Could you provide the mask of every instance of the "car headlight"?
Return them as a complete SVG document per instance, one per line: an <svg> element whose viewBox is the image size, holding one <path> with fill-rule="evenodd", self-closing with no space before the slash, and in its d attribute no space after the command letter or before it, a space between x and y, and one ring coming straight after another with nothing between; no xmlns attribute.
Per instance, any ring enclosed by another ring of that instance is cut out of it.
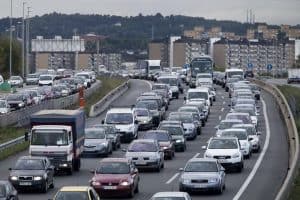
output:
<svg viewBox="0 0 300 200"><path fill-rule="evenodd" d="M165 146L161 148L163 148L163 150L165 150L169 148Z"/></svg>
<svg viewBox="0 0 300 200"><path fill-rule="evenodd" d="M11 176L10 179L14 181L18 180L18 177L16 176Z"/></svg>
<svg viewBox="0 0 300 200"><path fill-rule="evenodd" d="M24 105L24 103L19 103L18 105L19 107L23 107Z"/></svg>
<svg viewBox="0 0 300 200"><path fill-rule="evenodd" d="M96 181L92 181L92 186L100 186L102 184L100 182Z"/></svg>
<svg viewBox="0 0 300 200"><path fill-rule="evenodd" d="M240 154L238 153L236 153L232 155L232 158L236 158L240 157Z"/></svg>
<svg viewBox="0 0 300 200"><path fill-rule="evenodd" d="M181 141L183 140L179 140L179 139L174 142L179 143L183 142Z"/></svg>
<svg viewBox="0 0 300 200"><path fill-rule="evenodd" d="M108 146L108 143L106 142L101 143L102 146Z"/></svg>
<svg viewBox="0 0 300 200"><path fill-rule="evenodd" d="M189 184L190 181L187 179L182 179L182 183L185 184Z"/></svg>
<svg viewBox="0 0 300 200"><path fill-rule="evenodd" d="M213 179L209 179L208 182L210 183L214 183L218 182L218 179L216 178L211 178Z"/></svg>
<svg viewBox="0 0 300 200"><path fill-rule="evenodd" d="M213 158L213 155L208 153L205 153L205 157L208 158Z"/></svg>
<svg viewBox="0 0 300 200"><path fill-rule="evenodd" d="M40 176L36 176L32 179L35 181L39 181L42 180L42 177Z"/></svg>
<svg viewBox="0 0 300 200"><path fill-rule="evenodd" d="M129 186L131 184L127 181L123 181L119 184L122 186Z"/></svg>

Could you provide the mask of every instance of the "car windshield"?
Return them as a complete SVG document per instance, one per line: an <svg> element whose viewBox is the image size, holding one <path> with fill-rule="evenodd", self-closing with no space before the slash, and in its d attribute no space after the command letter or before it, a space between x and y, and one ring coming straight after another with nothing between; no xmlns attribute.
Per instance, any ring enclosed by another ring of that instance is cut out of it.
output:
<svg viewBox="0 0 300 200"><path fill-rule="evenodd" d="M187 97L189 99L206 99L207 101L208 97L208 93L206 92L188 92Z"/></svg>
<svg viewBox="0 0 300 200"><path fill-rule="evenodd" d="M152 90L164 89L167 87L164 85L153 85L152 88Z"/></svg>
<svg viewBox="0 0 300 200"><path fill-rule="evenodd" d="M184 197L153 197L149 200L186 200L186 198Z"/></svg>
<svg viewBox="0 0 300 200"><path fill-rule="evenodd" d="M212 78L212 76L208 74L197 74L197 79L200 78Z"/></svg>
<svg viewBox="0 0 300 200"><path fill-rule="evenodd" d="M106 123L109 124L132 124L133 122L133 115L130 113L108 113L106 117Z"/></svg>
<svg viewBox="0 0 300 200"><path fill-rule="evenodd" d="M171 86L177 86L177 79L175 78L159 78L158 81L160 83L169 84Z"/></svg>
<svg viewBox="0 0 300 200"><path fill-rule="evenodd" d="M14 76L13 76L9 79L12 80L20 80L20 77Z"/></svg>
<svg viewBox="0 0 300 200"><path fill-rule="evenodd" d="M128 174L130 171L130 167L127 163L123 162L103 162L101 163L100 164L98 168L97 166L96 173L99 174Z"/></svg>
<svg viewBox="0 0 300 200"><path fill-rule="evenodd" d="M135 114L138 116L149 116L149 114L147 110L135 110Z"/></svg>
<svg viewBox="0 0 300 200"><path fill-rule="evenodd" d="M255 110L253 108L245 107L235 107L234 110L234 112L243 113L248 113L252 116L253 116L257 115L255 114Z"/></svg>
<svg viewBox="0 0 300 200"><path fill-rule="evenodd" d="M237 149L238 147L237 141L232 139L212 139L209 144L208 149Z"/></svg>
<svg viewBox="0 0 300 200"><path fill-rule="evenodd" d="M0 101L0 107L2 108L6 107L6 102L4 101Z"/></svg>
<svg viewBox="0 0 300 200"><path fill-rule="evenodd" d="M27 78L37 78L40 77L36 74L29 74L28 73Z"/></svg>
<svg viewBox="0 0 300 200"><path fill-rule="evenodd" d="M135 142L130 145L129 144L128 152L156 152L158 150L154 143L148 142Z"/></svg>
<svg viewBox="0 0 300 200"><path fill-rule="evenodd" d="M105 130L100 128L96 128L98 129L86 129L85 132L85 139L105 139Z"/></svg>
<svg viewBox="0 0 300 200"><path fill-rule="evenodd" d="M219 125L218 129L222 130L230 128L234 125L232 124L236 124L238 122L223 122L221 121Z"/></svg>
<svg viewBox="0 0 300 200"><path fill-rule="evenodd" d="M225 118L228 119L234 119L241 120L245 123L249 122L248 121L248 119L246 115L241 115L236 114L232 115L229 115Z"/></svg>
<svg viewBox="0 0 300 200"><path fill-rule="evenodd" d="M55 200L89 200L89 198L87 192L83 191L59 191L55 198Z"/></svg>
<svg viewBox="0 0 300 200"><path fill-rule="evenodd" d="M146 108L150 110L158 110L158 105L157 101L146 101L140 100L142 101L137 102L135 106L137 108Z"/></svg>
<svg viewBox="0 0 300 200"><path fill-rule="evenodd" d="M45 168L43 162L43 160L37 159L19 159L16 163L14 169L15 170L43 170Z"/></svg>
<svg viewBox="0 0 300 200"><path fill-rule="evenodd" d="M180 127L166 126L161 126L160 129L161 130L169 131L167 132L171 135L182 135L184 134L182 129Z"/></svg>
<svg viewBox="0 0 300 200"><path fill-rule="evenodd" d="M183 107L177 110L180 112L197 112L197 109L193 108L185 107Z"/></svg>
<svg viewBox="0 0 300 200"><path fill-rule="evenodd" d="M227 137L236 137L240 140L246 140L247 138L247 134L246 132L232 131L225 131L227 132L223 132L222 135L222 136Z"/></svg>
<svg viewBox="0 0 300 200"><path fill-rule="evenodd" d="M153 139L159 141L169 141L169 138L167 133L161 133L151 132L147 132L149 133L145 133L143 137L143 139Z"/></svg>
<svg viewBox="0 0 300 200"><path fill-rule="evenodd" d="M23 100L23 96L22 95L14 94L12 95L8 95L7 98L8 101L22 101Z"/></svg>
<svg viewBox="0 0 300 200"><path fill-rule="evenodd" d="M187 164L184 170L186 172L218 172L218 168L216 162L207 162L201 161L203 162L191 162L187 163Z"/></svg>
<svg viewBox="0 0 300 200"><path fill-rule="evenodd" d="M46 130L38 130L38 129L32 131L31 140L31 145L35 145L54 146L63 146L68 145L68 135L66 131L58 130L50 130L52 129Z"/></svg>
<svg viewBox="0 0 300 200"><path fill-rule="evenodd" d="M43 80L52 80L52 76L40 76L40 78L38 79Z"/></svg>
<svg viewBox="0 0 300 200"><path fill-rule="evenodd" d="M0 184L0 199L2 197L6 197L6 188L4 184Z"/></svg>
<svg viewBox="0 0 300 200"><path fill-rule="evenodd" d="M173 114L169 116L168 120L173 121L181 121L183 123L192 123L193 117L191 115L177 114Z"/></svg>

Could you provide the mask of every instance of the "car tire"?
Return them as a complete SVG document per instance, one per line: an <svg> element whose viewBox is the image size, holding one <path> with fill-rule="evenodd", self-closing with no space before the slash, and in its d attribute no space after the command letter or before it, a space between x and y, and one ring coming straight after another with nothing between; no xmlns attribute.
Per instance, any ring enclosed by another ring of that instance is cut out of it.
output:
<svg viewBox="0 0 300 200"><path fill-rule="evenodd" d="M139 185L138 182L134 191L135 193L139 193Z"/></svg>
<svg viewBox="0 0 300 200"><path fill-rule="evenodd" d="M49 186L49 188L53 189L55 187L54 183L54 179L53 177L52 182Z"/></svg>
<svg viewBox="0 0 300 200"><path fill-rule="evenodd" d="M48 189L48 180L46 180L42 187L42 191L43 193L47 193Z"/></svg>
<svg viewBox="0 0 300 200"><path fill-rule="evenodd" d="M164 161L161 165L161 169L165 168L164 167Z"/></svg>
<svg viewBox="0 0 300 200"><path fill-rule="evenodd" d="M128 196L129 198L133 198L135 193L135 189L133 188L131 188L131 189Z"/></svg>
<svg viewBox="0 0 300 200"><path fill-rule="evenodd" d="M72 164L70 168L69 168L67 172L69 174L67 175L72 175L73 173L73 169L74 163L72 161Z"/></svg>
<svg viewBox="0 0 300 200"><path fill-rule="evenodd" d="M176 99L179 99L179 95L178 96L177 94Z"/></svg>
<svg viewBox="0 0 300 200"><path fill-rule="evenodd" d="M217 194L222 194L223 192L223 186L221 184L220 188L219 188L216 190Z"/></svg>

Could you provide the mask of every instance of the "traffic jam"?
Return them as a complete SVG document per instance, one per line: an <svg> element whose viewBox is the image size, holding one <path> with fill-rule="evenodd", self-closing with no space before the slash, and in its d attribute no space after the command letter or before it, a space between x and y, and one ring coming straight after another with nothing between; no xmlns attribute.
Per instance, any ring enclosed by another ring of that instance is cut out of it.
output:
<svg viewBox="0 0 300 200"><path fill-rule="evenodd" d="M151 74L151 90L141 94L131 106L125 107L112 106L107 111L102 121L89 127L85 127L85 119L83 111L77 110L71 111L43 110L31 116L31 133L29 155L20 157L10 169L7 184L11 187L13 199L17 199L22 190L36 189L45 193L55 187L55 176L69 176L80 170L82 157L87 157L99 160L94 168L90 170L90 180L80 186L62 186L53 197L54 200L75 200L97 199L109 197L124 197L133 198L140 190L140 181L144 175L144 171L151 173L159 173L163 170L167 170L166 163L177 158L176 154L184 154L189 152L189 144L201 136L203 129L210 121L210 115L216 101L221 98L220 93L227 95L229 111L224 119L220 119L219 123L211 131L216 134L208 140L204 146L199 146L199 151L203 150L205 154L191 158L178 169L178 177L175 190L155 193L150 199L155 200L173 199L187 200L192 199L191 193L199 195L207 192L215 194L222 194L226 188L226 177L234 173L243 173L244 165L253 154L259 154L261 149L261 131L259 127L260 103L260 89L254 84L245 79L243 70L237 69L228 69L224 72L213 72L212 67L202 71L200 59L191 64L189 72L181 69L169 71L161 71ZM180 106L175 110L170 111L173 101L180 101ZM119 157L113 156L113 151L122 151L124 155Z"/></svg>

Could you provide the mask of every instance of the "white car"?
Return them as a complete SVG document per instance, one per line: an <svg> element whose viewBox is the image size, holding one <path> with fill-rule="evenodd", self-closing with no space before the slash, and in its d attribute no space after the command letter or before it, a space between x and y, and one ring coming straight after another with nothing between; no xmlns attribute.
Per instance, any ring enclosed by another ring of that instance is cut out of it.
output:
<svg viewBox="0 0 300 200"><path fill-rule="evenodd" d="M83 77L85 81L85 85L87 85L87 87L90 87L92 83L92 77L90 73L88 72L78 72L80 73L76 73L75 76L76 77Z"/></svg>
<svg viewBox="0 0 300 200"><path fill-rule="evenodd" d="M210 73L198 73L196 77L196 87L211 87L213 83L212 74Z"/></svg>
<svg viewBox="0 0 300 200"><path fill-rule="evenodd" d="M246 130L244 129L240 129L234 128L236 129L227 129L222 132L221 137L237 137L241 146L241 150L245 158L250 158L252 154L252 146L250 142L249 141L248 135Z"/></svg>
<svg viewBox="0 0 300 200"><path fill-rule="evenodd" d="M238 124L243 124L243 121L241 120L234 119L230 119L228 120L223 120L215 127L216 129L216 136L219 137L220 137L223 131L232 127L233 125Z"/></svg>
<svg viewBox="0 0 300 200"><path fill-rule="evenodd" d="M212 106L212 101L213 101L210 94L209 95L209 91L208 88L202 87L201 88L189 89L188 90L185 98L184 98L186 103L190 103L188 102L199 99L204 99L206 102L208 106L208 109L210 109L211 104Z"/></svg>
<svg viewBox="0 0 300 200"><path fill-rule="evenodd" d="M255 126L252 124L236 124L231 127L233 128L242 128L246 130L249 138L249 142L251 143L253 152L259 152L261 145L260 138L261 132L257 132Z"/></svg>
<svg viewBox="0 0 300 200"><path fill-rule="evenodd" d="M154 169L159 172L163 167L164 169L164 153L162 149L161 150L157 140L149 139L138 139L131 142L126 152L125 157L129 159L134 163L137 168L147 168Z"/></svg>
<svg viewBox="0 0 300 200"><path fill-rule="evenodd" d="M232 110L232 112L247 113L249 113L251 120L252 124L254 124L257 129L258 125L258 117L257 117L259 114L255 106L256 105L248 104L237 104L239 105L235 105L235 106Z"/></svg>
<svg viewBox="0 0 300 200"><path fill-rule="evenodd" d="M50 74L42 74L44 75L40 75L38 84L40 85L38 86L46 86L44 85L52 86L54 83L54 76Z"/></svg>
<svg viewBox="0 0 300 200"><path fill-rule="evenodd" d="M24 82L22 77L20 76L11 76L9 80L8 79L8 83L12 86L21 87L23 87Z"/></svg>
<svg viewBox="0 0 300 200"><path fill-rule="evenodd" d="M204 154L204 158L213 158L218 159L222 166L226 169L233 168L237 169L240 173L243 169L244 165L243 154L240 149L241 149L240 144L237 138L235 137L214 137L209 140L207 147L202 145L202 149L206 149L205 153Z"/></svg>
<svg viewBox="0 0 300 200"><path fill-rule="evenodd" d="M188 193L184 192L159 192L155 194L151 197L151 199L149 200L178 200L176 199L181 200L192 200L192 199Z"/></svg>
<svg viewBox="0 0 300 200"><path fill-rule="evenodd" d="M116 129L119 129L120 137L121 137L121 141L124 141L129 142L138 137L138 122L136 118L136 116L132 108L111 108L107 113L105 119L102 123L115 125Z"/></svg>

